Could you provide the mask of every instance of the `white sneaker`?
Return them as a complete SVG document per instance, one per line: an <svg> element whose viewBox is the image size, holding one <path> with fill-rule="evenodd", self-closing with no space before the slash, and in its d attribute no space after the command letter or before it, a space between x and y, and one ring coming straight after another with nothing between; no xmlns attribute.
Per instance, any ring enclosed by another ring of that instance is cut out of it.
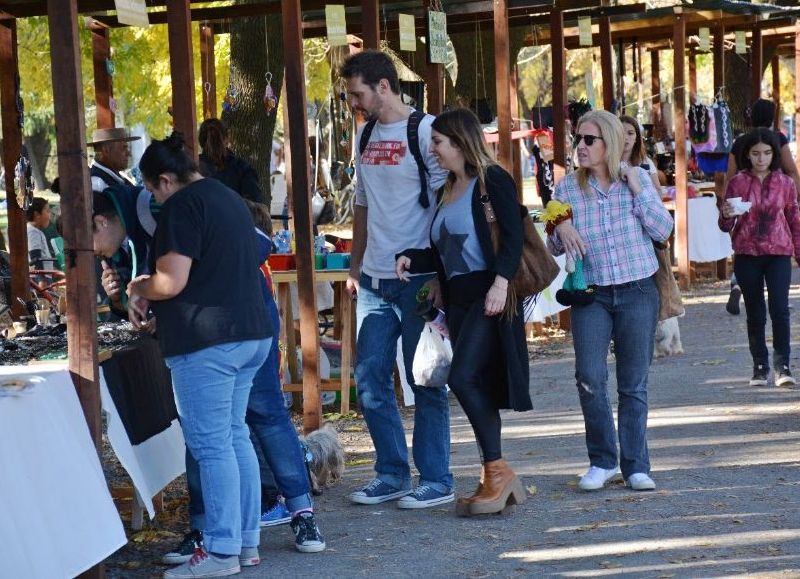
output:
<svg viewBox="0 0 800 579"><path fill-rule="evenodd" d="M591 466L585 474L581 478L578 484L578 488L584 491L592 491L602 489L608 481L617 476L620 472L618 468L616 467L612 469L605 469L595 466Z"/></svg>
<svg viewBox="0 0 800 579"><path fill-rule="evenodd" d="M630 475L626 482L626 486L633 490L640 491L654 490L656 487L655 482L647 474L641 473L635 473Z"/></svg>

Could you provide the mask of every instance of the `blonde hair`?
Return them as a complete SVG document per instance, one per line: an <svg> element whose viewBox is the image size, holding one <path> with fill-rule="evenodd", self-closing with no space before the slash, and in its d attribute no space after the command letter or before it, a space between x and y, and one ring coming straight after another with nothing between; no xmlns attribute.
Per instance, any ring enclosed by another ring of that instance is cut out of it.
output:
<svg viewBox="0 0 800 579"><path fill-rule="evenodd" d="M577 124L576 133L580 132L580 128L583 124L590 123L597 127L605 147L605 159L610 179L614 181L620 180L620 165L624 147L624 131L621 121L610 112L602 110L588 112L580 118ZM588 183L589 171L581 166L576 171L578 182L583 191L589 193Z"/></svg>
<svg viewBox="0 0 800 579"><path fill-rule="evenodd" d="M462 152L465 162L465 171L467 175L478 178L481 191L485 191L485 177L487 169L491 166L497 164L487 147L480 122L476 115L469 109L460 108L445 112L437 116L432 124L432 129L450 139L451 143ZM449 192L455 180L455 175L451 172L445 185L445 191Z"/></svg>

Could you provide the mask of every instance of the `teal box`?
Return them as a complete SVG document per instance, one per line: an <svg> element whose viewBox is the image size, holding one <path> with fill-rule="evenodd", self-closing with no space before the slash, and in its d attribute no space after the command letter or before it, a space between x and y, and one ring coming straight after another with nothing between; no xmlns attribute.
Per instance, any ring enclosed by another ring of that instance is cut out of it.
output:
<svg viewBox="0 0 800 579"><path fill-rule="evenodd" d="M325 269L326 265L326 255L322 254L315 254L315 269L319 270L324 269Z"/></svg>
<svg viewBox="0 0 800 579"><path fill-rule="evenodd" d="M350 265L350 254L340 253L332 253L327 255L327 269L349 269Z"/></svg>

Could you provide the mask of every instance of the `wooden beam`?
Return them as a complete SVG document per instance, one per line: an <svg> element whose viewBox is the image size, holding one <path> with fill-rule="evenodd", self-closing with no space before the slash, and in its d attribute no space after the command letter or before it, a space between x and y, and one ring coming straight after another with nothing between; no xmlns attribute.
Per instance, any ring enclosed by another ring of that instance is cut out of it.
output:
<svg viewBox="0 0 800 579"><path fill-rule="evenodd" d="M775 105L774 130L779 131L781 127L782 118L780 88L780 58L776 53L771 60L772 86L772 98Z"/></svg>
<svg viewBox="0 0 800 579"><path fill-rule="evenodd" d="M725 85L725 31L724 26L720 24L714 28L713 49L713 62L714 94L718 95Z"/></svg>
<svg viewBox="0 0 800 579"><path fill-rule="evenodd" d="M0 22L0 98L2 102L0 112L2 119L3 161L5 172L8 224L8 246L11 264L11 278L12 314L18 318L28 313L16 298L29 299L29 275L26 218L16 199L15 167L21 154L22 142L21 112L17 108L17 97L19 73L18 69L16 20Z"/></svg>
<svg viewBox="0 0 800 579"><path fill-rule="evenodd" d="M112 107L113 89L112 76L108 73L107 62L111 59L109 36L109 29L102 27L96 26L90 28L92 43L92 54L94 78L97 128L113 128L115 124L115 116Z"/></svg>
<svg viewBox="0 0 800 579"><path fill-rule="evenodd" d="M676 12L675 16L673 37L674 55L674 119L675 142L676 232L675 238L676 242L675 256L678 262L679 283L683 289L688 289L690 285L690 270L688 246L688 210L687 177L686 132L685 81L685 57L684 50L686 43L686 24L685 15L681 12Z"/></svg>
<svg viewBox="0 0 800 579"><path fill-rule="evenodd" d="M651 83L652 105L652 122L654 126L654 132L658 135L663 124L663 120L661 96L660 69L660 54L658 50L650 50L651 69Z"/></svg>
<svg viewBox="0 0 800 579"><path fill-rule="evenodd" d="M625 44L621 40L618 42L617 55L618 61L617 78L618 84L617 89L617 93L621 110L624 114L627 102L625 88L626 66Z"/></svg>
<svg viewBox="0 0 800 579"><path fill-rule="evenodd" d="M173 0L167 4L167 18L172 94L172 107L173 127L183 135L190 154L197 161L198 157L197 142L197 119L194 84L194 60L192 48L192 41L190 7L189 0Z"/></svg>
<svg viewBox="0 0 800 579"><path fill-rule="evenodd" d="M203 96L203 119L217 118L216 81L215 54L215 37L212 26L202 22L199 26L200 35L201 72Z"/></svg>
<svg viewBox="0 0 800 579"><path fill-rule="evenodd" d="M285 64L286 110L289 121L288 128L291 166L287 169L287 183L293 200L296 252L296 262L299 292L301 341L303 366L303 423L305 433L319 428L321 411L319 367L319 339L317 317L311 211L310 202L309 156L306 109L306 96L304 72L303 41L299 0L281 0Z"/></svg>
<svg viewBox="0 0 800 579"><path fill-rule="evenodd" d="M564 111L566 104L566 83L565 54L563 30L563 14L561 10L555 8L551 13L551 22L550 26L551 42L552 73L553 77L553 93L552 97L553 105L554 151L554 179L556 183L566 174L566 127Z"/></svg>
<svg viewBox="0 0 800 579"><path fill-rule="evenodd" d="M364 49L379 49L380 45L380 31L379 8L379 4L378 0L362 0L361 8L362 12L362 23L361 30Z"/></svg>
<svg viewBox="0 0 800 579"><path fill-rule="evenodd" d="M494 49L496 92L497 125L499 138L497 159L498 163L510 173L513 173L513 163L511 151L511 136L512 126L511 109L510 78L511 68L509 58L507 0L494 0Z"/></svg>
<svg viewBox="0 0 800 579"><path fill-rule="evenodd" d="M688 48L689 76L689 97L691 103L697 98L697 68L696 53L693 45Z"/></svg>
<svg viewBox="0 0 800 579"><path fill-rule="evenodd" d="M751 46L751 61L752 87L752 103L761 98L761 85L763 69L763 47L761 31L758 27L753 27L752 31Z"/></svg>
<svg viewBox="0 0 800 579"><path fill-rule="evenodd" d="M601 67L603 98L603 106L606 111L612 111L614 96L613 48L611 37L610 17L604 16L599 19L599 40L601 59Z"/></svg>

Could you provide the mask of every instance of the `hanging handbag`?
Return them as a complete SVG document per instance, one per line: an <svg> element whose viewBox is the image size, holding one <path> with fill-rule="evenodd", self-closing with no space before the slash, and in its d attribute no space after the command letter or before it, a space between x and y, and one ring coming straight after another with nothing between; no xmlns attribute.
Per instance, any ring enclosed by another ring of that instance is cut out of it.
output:
<svg viewBox="0 0 800 579"><path fill-rule="evenodd" d="M509 316L516 312L517 301L540 293L550 285L560 272L560 268L552 255L547 249L530 216L525 206L519 205L523 229L523 243L519 266L513 278L509 280L507 300L503 315ZM481 194L480 199L486 220L489 225L493 247L496 255L500 246L500 230L495 213L488 195L481 183Z"/></svg>
<svg viewBox="0 0 800 579"><path fill-rule="evenodd" d="M654 242L654 248L659 267L655 275L655 281L658 291L660 299L660 305L658 321L662 321L672 317L683 316L685 311L682 301L681 294L672 271L671 261L669 247L669 243L659 244Z"/></svg>

